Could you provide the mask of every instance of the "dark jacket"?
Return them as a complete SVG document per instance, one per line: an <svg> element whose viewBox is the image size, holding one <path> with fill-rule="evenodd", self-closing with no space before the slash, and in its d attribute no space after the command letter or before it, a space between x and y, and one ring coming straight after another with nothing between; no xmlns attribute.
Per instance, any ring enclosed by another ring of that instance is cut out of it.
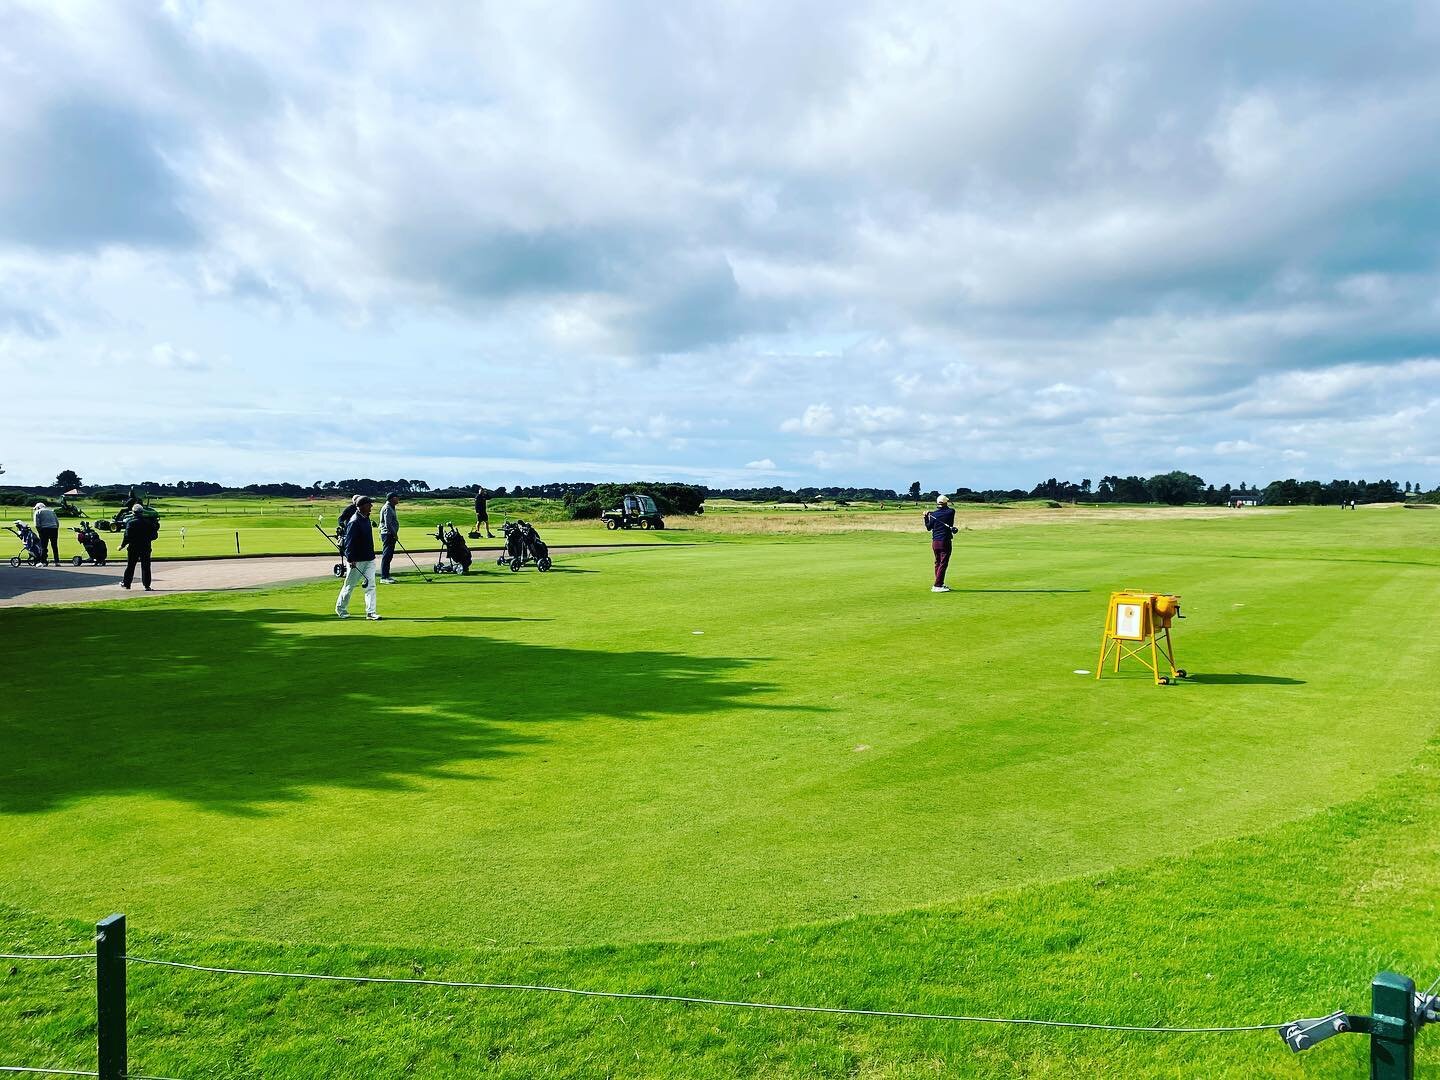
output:
<svg viewBox="0 0 1440 1080"><path fill-rule="evenodd" d="M150 550L157 531L156 519L134 512L124 527L123 537L120 547L143 551Z"/></svg>
<svg viewBox="0 0 1440 1080"><path fill-rule="evenodd" d="M351 517L347 526L342 548L344 557L348 562L355 563L374 560L376 556L371 520L366 516L358 512Z"/></svg>
<svg viewBox="0 0 1440 1080"><path fill-rule="evenodd" d="M950 540L956 531L954 526L955 516L955 510L948 506L942 506L930 511L925 514L925 527L930 530L934 541Z"/></svg>

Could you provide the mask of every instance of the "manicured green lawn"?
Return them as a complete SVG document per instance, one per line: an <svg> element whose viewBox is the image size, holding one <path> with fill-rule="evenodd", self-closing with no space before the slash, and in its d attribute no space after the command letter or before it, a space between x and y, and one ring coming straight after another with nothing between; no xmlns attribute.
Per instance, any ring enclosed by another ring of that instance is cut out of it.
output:
<svg viewBox="0 0 1440 1080"><path fill-rule="evenodd" d="M132 951L263 967L523 981L838 1005L1141 1023L1264 1023L1365 1005L1368 977L1388 965L1428 981L1440 968L1432 933L1436 883L1434 701L1440 524L1416 513L1308 511L1268 516L1055 525L963 534L945 597L928 593L925 538L881 533L567 556L553 575L489 573L382 590L382 624L334 620L332 584L261 593L0 613L6 638L26 645L0 700L0 952L76 945L96 916L123 909L132 919ZM137 968L132 973L134 1067L168 1076L444 1075L478 1068L509 1076L1349 1075L1365 1049L1358 1036L1292 1059L1274 1035L1135 1037L729 1013L699 1008L390 989L244 983ZM1186 599L1176 643L1192 682L1157 689L1137 673L1091 679L1108 591L1125 585L1177 591ZM84 1065L87 979L28 965L0 981L0 1046L14 1043L25 1064Z"/></svg>

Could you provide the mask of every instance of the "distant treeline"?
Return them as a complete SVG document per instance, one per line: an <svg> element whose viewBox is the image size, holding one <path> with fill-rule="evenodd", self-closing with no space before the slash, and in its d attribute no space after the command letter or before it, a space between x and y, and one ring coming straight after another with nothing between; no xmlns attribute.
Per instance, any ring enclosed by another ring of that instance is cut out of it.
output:
<svg viewBox="0 0 1440 1080"><path fill-rule="evenodd" d="M962 486L945 492L954 501L981 503L1034 499L1079 503L1140 503L1226 505L1238 499L1274 506L1393 502L1409 498L1440 503L1440 489L1427 489L1418 483L1383 480L1276 480L1264 486L1226 483L1218 487L1193 474L1177 470L1148 477L1107 475L1095 483L1088 477L1077 482L1051 477L1028 489L974 489ZM576 482L486 488L490 498L532 498L562 501L575 518L594 518L632 491L650 495L665 514L697 513L707 497L764 503L932 501L943 491L937 488L925 491L917 480L904 492L873 487L804 487L708 488L702 485L637 481L623 484ZM147 498L186 496L332 498L361 493L381 497L389 492L443 499L474 497L475 485L433 488L422 479L349 478L315 482L307 486L291 483L252 484L239 487L206 481L140 482L132 487ZM39 499L58 501L61 492L80 485L79 476L67 469L50 487L0 487L0 504L28 505ZM84 489L84 499L118 504L133 485L102 485Z"/></svg>

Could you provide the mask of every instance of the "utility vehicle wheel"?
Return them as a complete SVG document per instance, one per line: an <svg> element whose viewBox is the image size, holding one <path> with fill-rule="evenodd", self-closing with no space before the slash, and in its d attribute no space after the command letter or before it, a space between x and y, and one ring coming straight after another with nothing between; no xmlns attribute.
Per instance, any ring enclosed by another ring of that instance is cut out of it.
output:
<svg viewBox="0 0 1440 1080"><path fill-rule="evenodd" d="M654 523L654 528L658 530L664 530L666 526L663 520Z"/></svg>
<svg viewBox="0 0 1440 1080"><path fill-rule="evenodd" d="M520 557L515 557L510 560L509 567L512 572L518 572L521 568L523 561Z"/></svg>
<svg viewBox="0 0 1440 1080"><path fill-rule="evenodd" d="M605 525L606 529L612 531L618 528L618 523L613 519L606 518Z"/></svg>
<svg viewBox="0 0 1440 1080"><path fill-rule="evenodd" d="M650 529L650 522L646 519L642 519L639 523L639 528L643 531Z"/></svg>
<svg viewBox="0 0 1440 1080"><path fill-rule="evenodd" d="M77 555L73 557L71 561L73 566L78 567L82 566L84 561L82 557Z"/></svg>

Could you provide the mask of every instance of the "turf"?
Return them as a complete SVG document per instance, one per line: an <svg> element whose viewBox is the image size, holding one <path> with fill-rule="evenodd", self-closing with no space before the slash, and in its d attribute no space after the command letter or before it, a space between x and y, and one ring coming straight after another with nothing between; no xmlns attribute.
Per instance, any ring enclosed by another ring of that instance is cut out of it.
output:
<svg viewBox="0 0 1440 1080"><path fill-rule="evenodd" d="M443 968L446 977L525 977L724 996L1141 1022L1260 1022L1364 1004L1364 982L1382 965L1440 966L1440 955L1404 916L1433 915L1434 844L1401 823L1435 810L1432 672L1440 636L1422 614L1440 598L1440 562L1424 515L1297 514L1026 528L964 536L948 597L925 590L923 540L884 534L624 552L568 558L552 576L495 574L387 589L378 627L327 619L331 587L0 614L6 633L31 645L0 710L0 854L11 936L40 944L65 939L69 920L125 909L139 933L190 956L325 970ZM151 1019L149 1071L305 1076L353 1059L373 1071L436 1074L478 1054L500 1075L1073 1075L1078 1065L1136 1075L1186 1075L1197 1048L1164 1042L750 1017L593 1004L488 1000L476 1029L471 999L284 987L215 988L135 975ZM1107 591L1127 584L1181 591L1188 613L1177 640L1191 683L1159 689L1133 674L1090 680ZM9 981L0 1032L68 1056L81 1002L28 969ZM1206 1040L1204 1073L1319 1075L1356 1051L1323 1049L1293 1065L1277 1040ZM260 1008L266 1049L226 1025ZM336 1045L334 1017L350 1012L357 1034Z"/></svg>

